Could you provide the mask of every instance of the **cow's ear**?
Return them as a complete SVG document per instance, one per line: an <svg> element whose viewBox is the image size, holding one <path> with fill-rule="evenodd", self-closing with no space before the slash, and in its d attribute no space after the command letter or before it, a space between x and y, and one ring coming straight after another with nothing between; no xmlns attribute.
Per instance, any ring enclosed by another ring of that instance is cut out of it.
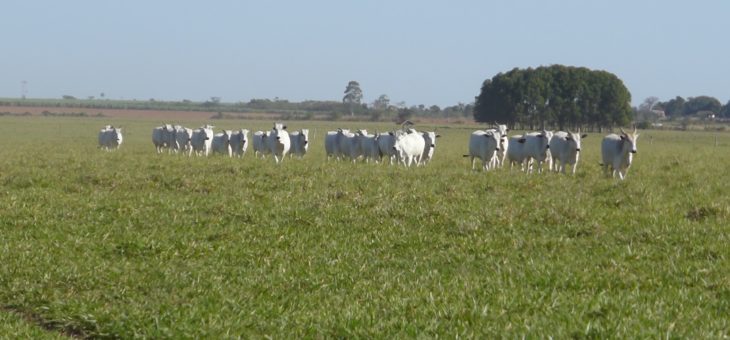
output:
<svg viewBox="0 0 730 340"><path fill-rule="evenodd" d="M520 138L518 141L518 143L525 143L526 139L527 138Z"/></svg>
<svg viewBox="0 0 730 340"><path fill-rule="evenodd" d="M436 137L434 138L439 138L442 136L438 134L434 136Z"/></svg>
<svg viewBox="0 0 730 340"><path fill-rule="evenodd" d="M589 135L586 134L583 134L582 133L581 138L585 138Z"/></svg>
<svg viewBox="0 0 730 340"><path fill-rule="evenodd" d="M287 126L285 125L281 128L284 130L288 129L287 128Z"/></svg>

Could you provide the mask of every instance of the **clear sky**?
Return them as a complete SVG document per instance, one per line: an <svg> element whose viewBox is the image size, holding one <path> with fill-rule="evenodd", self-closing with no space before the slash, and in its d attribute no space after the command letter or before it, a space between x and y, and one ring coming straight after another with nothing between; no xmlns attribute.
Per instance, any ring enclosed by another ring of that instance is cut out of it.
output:
<svg viewBox="0 0 730 340"><path fill-rule="evenodd" d="M359 81L367 103L386 93L393 102L444 106L472 102L484 80L511 69L559 64L611 71L626 83L635 106L651 95L665 101L678 95L686 97L705 95L716 97L724 104L730 100L730 0L663 1L645 0L485 0L481 1L381 0L262 0L258 1L116 0L4 0L0 25L0 97L20 97L23 81L27 82L27 97L56 98L69 94L81 98L103 94L112 99L205 100L217 95L225 102L247 101L253 98L300 100L340 100L349 80Z"/></svg>

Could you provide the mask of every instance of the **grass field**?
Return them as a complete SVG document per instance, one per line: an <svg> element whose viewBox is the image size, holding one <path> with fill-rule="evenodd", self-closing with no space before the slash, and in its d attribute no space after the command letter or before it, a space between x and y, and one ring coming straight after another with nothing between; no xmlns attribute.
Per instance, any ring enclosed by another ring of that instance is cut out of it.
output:
<svg viewBox="0 0 730 340"><path fill-rule="evenodd" d="M307 158L277 165L270 159L192 158L156 154L149 135L158 121L22 117L1 117L0 122L0 310L0 332L11 338L58 338L65 335L100 338L312 338L514 337L599 338L720 338L730 336L730 194L730 133L641 131L636 158L625 182L604 178L598 165L601 134L593 133L583 140L582 157L576 177L553 174L530 175L502 170L487 173L470 171L468 159L463 158L471 128L441 126L434 162L426 167L407 169L383 165L324 162L323 135L337 123L287 122L290 129L309 127L314 135ZM97 130L105 123L125 126L125 140L120 150L108 153L96 149ZM269 129L271 121L215 121L220 128ZM387 130L393 126L358 123L345 127ZM184 125L195 127L204 122L192 120Z"/></svg>

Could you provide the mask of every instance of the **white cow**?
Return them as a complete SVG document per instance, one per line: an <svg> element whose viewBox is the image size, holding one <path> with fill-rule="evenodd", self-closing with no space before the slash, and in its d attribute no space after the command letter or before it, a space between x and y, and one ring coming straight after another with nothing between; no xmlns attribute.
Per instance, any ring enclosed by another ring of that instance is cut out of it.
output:
<svg viewBox="0 0 730 340"><path fill-rule="evenodd" d="M337 142L340 155L344 158L349 157L354 163L359 155L359 145L357 145L356 135L348 129L338 129Z"/></svg>
<svg viewBox="0 0 730 340"><path fill-rule="evenodd" d="M516 135L509 138L507 143L508 147L506 153L506 157L509 162L511 171L515 164L520 164L520 170L523 172L528 165L529 158L525 150L525 146L524 142L523 135Z"/></svg>
<svg viewBox="0 0 730 340"><path fill-rule="evenodd" d="M109 125L103 128L99 131L98 138L99 147L107 151L115 150L119 148L123 141L122 128L115 128Z"/></svg>
<svg viewBox="0 0 730 340"><path fill-rule="evenodd" d="M425 146L423 152L421 156L421 164L428 164L431 160L435 150L437 137L438 138L442 137L431 130L431 132L426 132L422 132L422 136L424 139Z"/></svg>
<svg viewBox="0 0 730 340"><path fill-rule="evenodd" d="M560 131L554 133L549 143L549 149L553 159L553 171L565 173L568 164L572 165L572 174L575 174L580 153L581 147L581 138L588 137L585 134L581 135L579 129L577 133L569 131L568 132Z"/></svg>
<svg viewBox="0 0 730 340"><path fill-rule="evenodd" d="M525 134L522 138L517 141L521 144L524 143L523 149L524 155L529 163L532 164L532 162L536 163L538 173L542 172L543 163L548 163L548 169L551 165L551 160L549 152L549 141L552 136L552 132L545 130ZM528 174L532 172L532 165L527 167Z"/></svg>
<svg viewBox="0 0 730 340"><path fill-rule="evenodd" d="M286 130L286 126L281 123L275 123L267 139L269 146L270 152L273 154L275 162L277 163L281 162L289 151L290 151L291 143L288 132Z"/></svg>
<svg viewBox="0 0 730 340"><path fill-rule="evenodd" d="M366 162L372 160L377 163L381 160L381 155L378 143L379 133L377 133L374 135L369 134L364 130L359 130L356 138L357 138L359 145L359 149L361 154Z"/></svg>
<svg viewBox="0 0 730 340"><path fill-rule="evenodd" d="M328 131L325 137L325 145L326 157L328 161L332 157L339 160L340 155L338 137L339 131Z"/></svg>
<svg viewBox="0 0 730 340"><path fill-rule="evenodd" d="M163 152L163 149L167 149L171 148L175 139L175 133L174 128L171 124L166 124L161 126L154 128L152 134L152 140L158 154Z"/></svg>
<svg viewBox="0 0 730 340"><path fill-rule="evenodd" d="M602 155L603 165L607 177L609 174L609 169L611 169L611 176L614 178L617 172L622 181L626 177L628 170L632 163L633 154L637 153L637 147L636 143L639 136L635 128L632 133L627 133L621 128L621 135L611 134L604 137L602 143Z"/></svg>
<svg viewBox="0 0 730 340"><path fill-rule="evenodd" d="M254 154L256 157L261 156L261 158L265 158L270 152L269 143L268 144L269 132L267 131L256 131L253 135L252 141L253 145Z"/></svg>
<svg viewBox="0 0 730 340"><path fill-rule="evenodd" d="M179 127L175 133L176 141L176 145L179 150L184 154L190 156L192 152L192 148L191 141L193 133L193 129L183 127Z"/></svg>
<svg viewBox="0 0 730 340"><path fill-rule="evenodd" d="M218 153L232 157L232 150L231 146L230 141L232 134L232 130L223 130L222 132L214 135L211 145L213 153Z"/></svg>
<svg viewBox="0 0 730 340"><path fill-rule="evenodd" d="M378 137L378 144L381 156L388 157L390 165L394 164L398 156L398 155L394 148L395 144L395 132L390 132L382 134Z"/></svg>
<svg viewBox="0 0 730 340"><path fill-rule="evenodd" d="M249 142L248 138L248 134L249 130L245 129L241 129L232 133L230 139L230 145L234 156L239 157L243 157L243 156L247 150Z"/></svg>
<svg viewBox="0 0 730 340"><path fill-rule="evenodd" d="M471 134L469 142L469 154L463 157L471 157L471 167L474 171L475 159L478 158L482 161L482 169L487 172L492 166L492 161L497 151L499 151L499 141L501 136L499 132L494 130L477 130Z"/></svg>
<svg viewBox="0 0 730 340"><path fill-rule="evenodd" d="M290 136L291 147L290 152L290 157L295 155L301 158L307 153L309 144L309 136L308 138L309 130L307 129L300 129L302 130L295 131L289 134Z"/></svg>
<svg viewBox="0 0 730 340"><path fill-rule="evenodd" d="M194 152L198 155L208 156L210 153L214 134L212 128L214 127L207 125L205 125L193 131L191 139L191 145Z"/></svg>
<svg viewBox="0 0 730 340"><path fill-rule="evenodd" d="M407 167L409 167L413 164L418 165L424 149L425 147L425 142L421 134L414 129L409 128L405 131L395 131L395 144L393 148L400 159L400 162Z"/></svg>
<svg viewBox="0 0 730 340"><path fill-rule="evenodd" d="M492 167L503 167L504 163L509 147L508 136L507 134L509 130L507 126L503 124L499 124L495 123L495 127L489 130L496 131L500 133L499 145L499 149L495 155L492 161Z"/></svg>

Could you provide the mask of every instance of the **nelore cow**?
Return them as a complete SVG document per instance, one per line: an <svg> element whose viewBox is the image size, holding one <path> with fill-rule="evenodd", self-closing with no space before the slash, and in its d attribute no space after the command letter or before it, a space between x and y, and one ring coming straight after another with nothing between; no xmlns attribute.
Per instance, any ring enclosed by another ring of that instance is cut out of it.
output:
<svg viewBox="0 0 730 340"><path fill-rule="evenodd" d="M575 175L581 149L581 139L588 136L585 134L581 135L579 129L578 132L564 131L555 132L549 142L549 148L552 158L554 171L559 172L566 173L567 164L572 166L572 173Z"/></svg>
<svg viewBox="0 0 730 340"><path fill-rule="evenodd" d="M290 150L291 144L288 132L286 130L286 126L281 123L275 123L267 139L269 146L270 151L273 155L275 162L278 163L282 161L286 155Z"/></svg>
<svg viewBox="0 0 730 340"><path fill-rule="evenodd" d="M524 135L519 139L517 140L518 144L524 144L520 151L521 151L526 162L525 166L528 173L533 172L533 166L537 166L537 172L541 174L543 167L543 163L548 163L548 170L550 166L551 157L549 151L549 141L552 136L552 132L545 130L537 132L531 132Z"/></svg>
<svg viewBox="0 0 730 340"><path fill-rule="evenodd" d="M115 128L111 125L107 125L99 131L98 138L99 147L107 151L115 150L119 148L123 141L122 128Z"/></svg>
<svg viewBox="0 0 730 340"><path fill-rule="evenodd" d="M254 156L258 158L258 157L265 158L266 155L270 153L270 149L268 141L269 135L269 131L257 131L253 133L252 141L254 153Z"/></svg>
<svg viewBox="0 0 730 340"><path fill-rule="evenodd" d="M509 145L508 138L507 134L509 130L507 125L495 123L494 129L489 129L494 131L499 132L500 136L499 143L499 149L496 153L492 161L492 167L503 167Z"/></svg>
<svg viewBox="0 0 730 340"><path fill-rule="evenodd" d="M386 133L380 134L377 141L381 157L388 157L390 166L396 162L396 161L400 161L399 156L395 149L395 132L390 132Z"/></svg>
<svg viewBox="0 0 730 340"><path fill-rule="evenodd" d="M420 159L421 164L428 164L432 160L436 145L436 139L442 137L433 131L427 131L421 133L425 144L423 152L421 156L421 161Z"/></svg>
<svg viewBox="0 0 730 340"><path fill-rule="evenodd" d="M611 134L604 137L601 146L603 165L607 177L610 169L610 174L613 178L618 173L620 179L624 180L632 163L633 154L637 153L637 140L639 136L634 127L633 133L627 133L621 127L621 135Z"/></svg>
<svg viewBox="0 0 730 340"><path fill-rule="evenodd" d="M307 153L309 145L309 129L300 129L302 130L294 131L289 134L291 146L290 151L290 157L296 156L301 158Z"/></svg>
<svg viewBox="0 0 730 340"><path fill-rule="evenodd" d="M363 157L366 163L372 160L377 163L381 160L381 156L379 147L378 143L379 133L374 134L376 135L369 134L364 130L359 130L356 137L359 147L360 153Z"/></svg>
<svg viewBox="0 0 730 340"><path fill-rule="evenodd" d="M212 140L214 136L213 127L209 125L205 125L195 130L194 129L191 139L191 145L194 152L198 155L208 156L210 153L212 144Z"/></svg>
<svg viewBox="0 0 730 340"><path fill-rule="evenodd" d="M506 154L506 158L510 165L510 171L518 163L520 167L520 171L524 171L528 164L529 160L527 154L525 150L525 146L524 142L519 142L523 139L523 135L516 135L508 138L508 148Z"/></svg>
<svg viewBox="0 0 730 340"><path fill-rule="evenodd" d="M340 156L338 137L339 131L328 131L325 137L325 143L326 159L334 158L339 160Z"/></svg>
<svg viewBox="0 0 730 340"><path fill-rule="evenodd" d="M154 128L152 132L152 140L158 154L163 152L164 148L170 150L176 142L175 137L175 132L174 127L170 124L166 124Z"/></svg>
<svg viewBox="0 0 730 340"><path fill-rule="evenodd" d="M232 134L232 130L223 130L223 131L214 135L211 145L213 153L217 153L225 155L232 157L232 150L231 146L230 141Z"/></svg>
<svg viewBox="0 0 730 340"><path fill-rule="evenodd" d="M192 152L192 146L191 142L193 133L193 129L182 127L177 128L175 133L176 143L177 149L188 156L190 156Z"/></svg>
<svg viewBox="0 0 730 340"><path fill-rule="evenodd" d="M415 130L416 129L408 128L403 131L400 130L395 132L395 141L393 149L399 158L401 163L407 167L409 167L414 164L418 166L425 146L425 141L420 133Z"/></svg>
<svg viewBox="0 0 730 340"><path fill-rule="evenodd" d="M477 130L472 133L470 137L468 149L470 154L464 155L464 157L471 157L471 167L474 171L475 161L478 157L482 162L482 169L487 172L491 167L493 158L495 157L496 152L500 149L499 142L501 136L499 132L494 130Z"/></svg>
<svg viewBox="0 0 730 340"><path fill-rule="evenodd" d="M551 131L543 130L538 132L532 132L521 135L517 135L509 138L508 142L507 159L509 160L511 168L516 164L520 164L521 170L530 173L533 171L533 164L537 167L537 172L542 172L543 163L547 163L550 170L551 164L551 157L549 151L549 141L553 134Z"/></svg>
<svg viewBox="0 0 730 340"><path fill-rule="evenodd" d="M248 134L249 130L245 129L241 129L233 132L230 138L230 144L232 152L235 157L243 157L243 156L247 150L249 142L248 138Z"/></svg>
<svg viewBox="0 0 730 340"><path fill-rule="evenodd" d="M356 160L359 156L359 145L357 145L356 135L348 129L338 129L338 134L336 138L339 152L340 156L344 158L350 158L354 163Z"/></svg>

